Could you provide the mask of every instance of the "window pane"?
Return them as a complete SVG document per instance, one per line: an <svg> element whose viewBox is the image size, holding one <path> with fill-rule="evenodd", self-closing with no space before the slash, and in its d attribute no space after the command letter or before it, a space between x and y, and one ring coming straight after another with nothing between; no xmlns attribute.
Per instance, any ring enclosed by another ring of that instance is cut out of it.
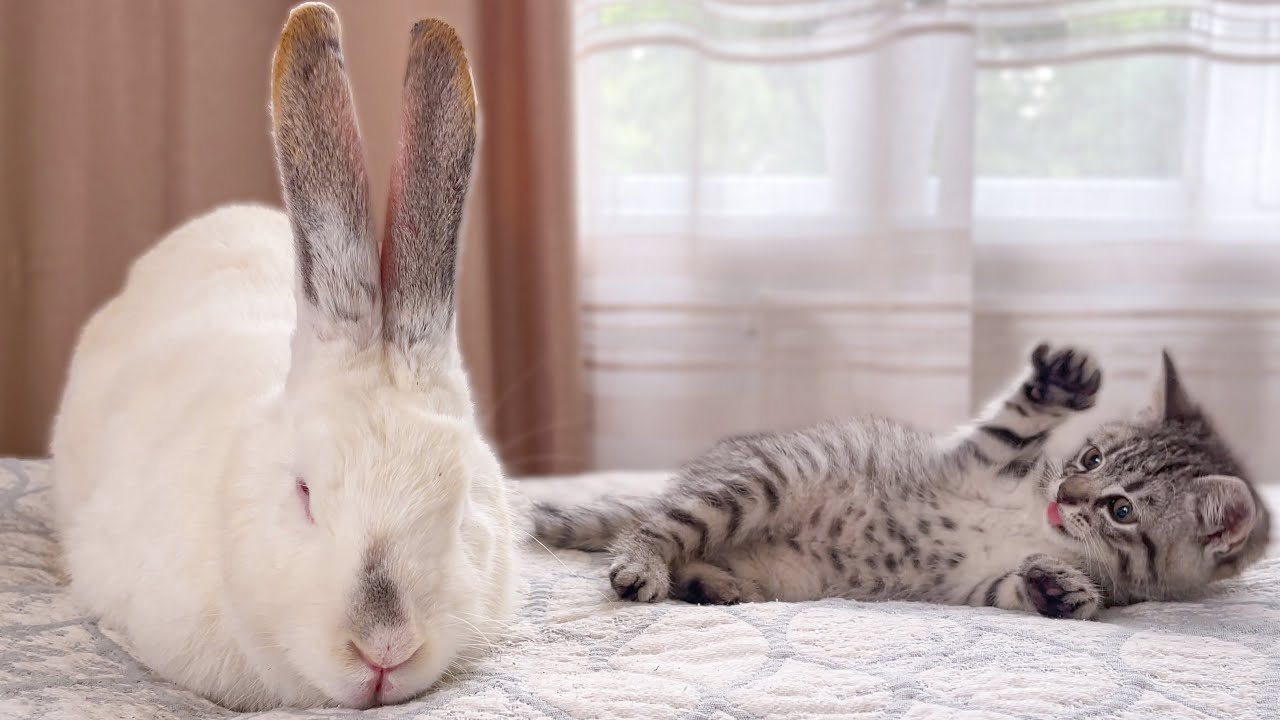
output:
<svg viewBox="0 0 1280 720"><path fill-rule="evenodd" d="M1187 59L1176 56L1141 56L1026 68L981 69L977 78L976 163L978 175L1068 178L1111 177L1177 177L1182 169L1189 71Z"/></svg>
<svg viewBox="0 0 1280 720"><path fill-rule="evenodd" d="M598 55L589 61L586 92L580 96L586 104L586 121L594 126L594 147L588 148L596 170L605 173L637 174L686 172L690 165L692 149L692 105L694 94L689 70L694 59L692 53L680 49L636 47Z"/></svg>
<svg viewBox="0 0 1280 720"><path fill-rule="evenodd" d="M816 175L825 172L824 98L821 93L821 74L815 64L756 65L707 62L705 68L707 84L703 109L704 140L702 150L704 172L715 174L787 174Z"/></svg>

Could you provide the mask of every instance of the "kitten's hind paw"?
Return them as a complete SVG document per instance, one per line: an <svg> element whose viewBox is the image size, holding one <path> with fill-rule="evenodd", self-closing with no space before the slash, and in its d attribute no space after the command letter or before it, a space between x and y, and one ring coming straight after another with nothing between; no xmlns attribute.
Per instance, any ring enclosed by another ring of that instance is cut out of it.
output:
<svg viewBox="0 0 1280 720"><path fill-rule="evenodd" d="M660 557L643 555L637 556L621 554L616 556L610 570L609 576L611 585L621 599L642 602L656 602L667 598L670 590L670 581L668 568Z"/></svg>
<svg viewBox="0 0 1280 720"><path fill-rule="evenodd" d="M744 602L752 602L761 600L759 591L753 582L737 578L722 568L702 562L695 562L679 569L677 573L678 578L672 594L676 599L695 604L732 605Z"/></svg>
<svg viewBox="0 0 1280 720"><path fill-rule="evenodd" d="M1023 393L1027 400L1037 405L1063 408L1075 411L1085 410L1094 406L1102 381L1102 372L1096 360L1085 350L1069 346L1055 349L1046 343L1040 343L1031 354L1032 376L1023 386Z"/></svg>
<svg viewBox="0 0 1280 720"><path fill-rule="evenodd" d="M1027 559L1022 570L1023 588L1036 612L1046 617L1091 620L1097 619L1103 606L1103 599L1096 586L1086 573L1063 561L1047 556L1034 556Z"/></svg>

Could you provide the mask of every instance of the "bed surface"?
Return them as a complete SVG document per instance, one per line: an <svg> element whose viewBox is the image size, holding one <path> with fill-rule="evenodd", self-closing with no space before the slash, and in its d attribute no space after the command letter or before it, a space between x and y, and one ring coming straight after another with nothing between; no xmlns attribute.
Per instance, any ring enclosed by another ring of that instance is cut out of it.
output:
<svg viewBox="0 0 1280 720"><path fill-rule="evenodd" d="M1272 556L1201 604L1145 604L1106 612L1102 623L1055 621L1017 613L905 603L869 604L835 600L793 604L770 603L717 608L677 604L641 605L609 601L604 559L570 551L525 550L525 597L509 639L474 672L413 703L366 712L279 710L257 716L273 718L317 717L696 718L822 717L982 720L1001 718L1280 718L1280 557ZM50 500L43 463L0 459L0 718L214 718L234 715L155 677L131 658L118 637L101 630L75 608L54 573L56 548L49 526ZM657 483L655 476L604 474L569 481L530 481L531 494L579 492ZM1270 489L1272 508L1280 508L1280 492Z"/></svg>

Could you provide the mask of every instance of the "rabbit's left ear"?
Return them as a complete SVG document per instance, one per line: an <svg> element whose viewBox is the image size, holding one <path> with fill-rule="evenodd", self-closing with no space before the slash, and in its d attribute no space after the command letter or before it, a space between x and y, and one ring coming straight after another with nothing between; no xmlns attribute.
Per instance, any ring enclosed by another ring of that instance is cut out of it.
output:
<svg viewBox="0 0 1280 720"><path fill-rule="evenodd" d="M404 82L400 137L394 161L384 242L381 253L381 284L384 307L383 334L389 346L412 357L425 351L432 354L453 342L454 302L462 215L471 175L477 132L477 107L470 66L456 31L439 20L422 20L412 28L409 58Z"/></svg>
<svg viewBox="0 0 1280 720"><path fill-rule="evenodd" d="M279 174L295 241L298 320L295 341L350 341L357 351L376 342L381 318L378 285L378 254L370 205L364 154L342 54L337 13L322 3L304 3L293 10L282 33L273 63L271 110Z"/></svg>

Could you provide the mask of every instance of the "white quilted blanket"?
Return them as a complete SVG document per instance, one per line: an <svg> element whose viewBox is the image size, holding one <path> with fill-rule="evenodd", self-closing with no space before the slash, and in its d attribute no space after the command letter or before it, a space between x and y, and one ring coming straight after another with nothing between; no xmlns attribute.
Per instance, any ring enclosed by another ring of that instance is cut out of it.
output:
<svg viewBox="0 0 1280 720"><path fill-rule="evenodd" d="M572 552L547 553L539 549L526 552L527 596L509 637L479 669L410 704L369 711L368 717L659 718L847 717L976 720L1002 718L1280 718L1280 558L1273 557L1202 604L1148 604L1110 611L1100 623L1054 621L1017 613L902 603L868 604L843 601L708 608L680 604L640 605L609 601L603 560ZM118 638L102 631L73 606L54 575L55 547L48 524L49 497L41 463L0 459L0 718L211 718L232 714L152 676L131 657ZM262 717L344 717L354 712L280 710ZM576 482L599 487L635 481L635 477L601 475ZM565 483L537 482L534 494L562 492Z"/></svg>

